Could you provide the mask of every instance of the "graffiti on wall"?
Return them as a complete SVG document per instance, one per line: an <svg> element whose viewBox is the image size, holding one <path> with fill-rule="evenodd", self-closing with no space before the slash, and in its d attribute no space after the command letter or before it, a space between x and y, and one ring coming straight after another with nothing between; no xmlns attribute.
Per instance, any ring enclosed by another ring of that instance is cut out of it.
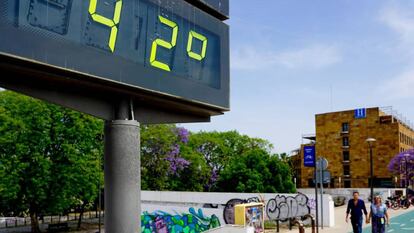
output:
<svg viewBox="0 0 414 233"><path fill-rule="evenodd" d="M269 200L266 206L266 211L267 215L270 220L276 220L285 221L291 218L302 217L310 213L310 208L308 205L308 197L305 195L300 193L295 196L289 196L277 195L276 197Z"/></svg>
<svg viewBox="0 0 414 233"><path fill-rule="evenodd" d="M230 199L226 204L224 208L223 214L223 218L226 224L233 224L235 223L234 214L234 207L235 205L248 203L257 202L257 203L261 202L258 197L251 197L253 198L244 199L240 199L234 198L236 199Z"/></svg>
<svg viewBox="0 0 414 233"><path fill-rule="evenodd" d="M202 210L200 208L197 212L194 208L190 208L189 213L179 214L170 214L166 212L162 211L156 211L152 213L144 212L141 218L142 233L197 233L205 231L210 229L215 228L220 226L220 222L219 218L215 214L209 217L204 215Z"/></svg>
<svg viewBox="0 0 414 233"><path fill-rule="evenodd" d="M308 206L309 206L311 210L316 210L316 200L314 198L310 198L308 201Z"/></svg>

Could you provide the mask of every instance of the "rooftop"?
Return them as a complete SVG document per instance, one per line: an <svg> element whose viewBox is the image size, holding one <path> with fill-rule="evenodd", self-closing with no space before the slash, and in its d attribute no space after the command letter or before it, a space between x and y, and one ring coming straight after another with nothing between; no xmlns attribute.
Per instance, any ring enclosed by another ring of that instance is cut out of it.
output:
<svg viewBox="0 0 414 233"><path fill-rule="evenodd" d="M401 114L400 114L395 110L394 110L392 106L387 106L385 107L381 107L378 109L387 115L390 115L396 120L408 128L414 131L414 124L409 120Z"/></svg>

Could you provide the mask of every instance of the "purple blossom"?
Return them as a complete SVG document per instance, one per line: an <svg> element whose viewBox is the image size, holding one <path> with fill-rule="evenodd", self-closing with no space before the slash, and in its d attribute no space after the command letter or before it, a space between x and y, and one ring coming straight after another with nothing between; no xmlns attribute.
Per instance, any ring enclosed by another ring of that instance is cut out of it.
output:
<svg viewBox="0 0 414 233"><path fill-rule="evenodd" d="M188 143L189 139L189 134L190 134L188 130L182 127L177 127L176 129L175 127L175 132L181 142L185 144Z"/></svg>
<svg viewBox="0 0 414 233"><path fill-rule="evenodd" d="M167 154L166 160L170 163L169 172L169 173L174 175L178 175L178 172L186 168L190 165L190 162L183 158L179 157L180 151L180 146L177 144L175 144L172 148L168 155Z"/></svg>
<svg viewBox="0 0 414 233"><path fill-rule="evenodd" d="M215 184L218 179L218 173L217 169L215 169L213 168L211 172L210 183Z"/></svg>
<svg viewBox="0 0 414 233"><path fill-rule="evenodd" d="M211 171L210 179L209 180L208 185L207 183L204 187L208 190L212 190L211 189L216 183L219 177L219 171L215 168L214 167Z"/></svg>
<svg viewBox="0 0 414 233"><path fill-rule="evenodd" d="M407 166L407 172L409 173L409 177L412 177L414 172L414 149L410 149L410 150L405 151L398 154L396 156L392 158L388 166L388 170L393 173L396 174L405 174L406 164Z"/></svg>
<svg viewBox="0 0 414 233"><path fill-rule="evenodd" d="M169 151L169 155L174 156L175 156L179 155L180 151L180 146L177 144L175 144L172 148L170 152Z"/></svg>

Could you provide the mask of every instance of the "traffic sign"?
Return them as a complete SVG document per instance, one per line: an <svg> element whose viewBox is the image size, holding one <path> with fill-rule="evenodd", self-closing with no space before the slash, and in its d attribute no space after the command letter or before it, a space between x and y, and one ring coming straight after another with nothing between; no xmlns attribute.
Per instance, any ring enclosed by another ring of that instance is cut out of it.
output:
<svg viewBox="0 0 414 233"><path fill-rule="evenodd" d="M316 162L316 166L317 170L322 170L320 169L324 170L327 169L328 165L328 160L324 158L319 158Z"/></svg>
<svg viewBox="0 0 414 233"><path fill-rule="evenodd" d="M322 176L322 181L325 185L326 184L331 182L331 175L329 171L327 170L323 170L322 174L323 178ZM321 184L320 172L318 172L320 171L316 172L316 182L315 179L315 174L314 172L314 177L313 181L319 184L320 182Z"/></svg>

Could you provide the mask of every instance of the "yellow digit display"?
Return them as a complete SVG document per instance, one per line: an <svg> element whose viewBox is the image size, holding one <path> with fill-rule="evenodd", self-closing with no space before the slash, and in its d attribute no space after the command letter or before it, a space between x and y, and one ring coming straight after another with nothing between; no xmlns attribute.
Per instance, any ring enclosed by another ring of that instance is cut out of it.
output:
<svg viewBox="0 0 414 233"><path fill-rule="evenodd" d="M208 41L206 37L196 32L191 30L189 34L187 45L187 50L188 56L196 60L200 61L205 58L206 54L207 46L207 41ZM202 45L201 54L198 54L192 51L192 44L194 37L202 42Z"/></svg>
<svg viewBox="0 0 414 233"><path fill-rule="evenodd" d="M172 28L172 32L171 41L169 42L159 38L153 41L151 50L150 59L150 64L153 66L167 71L171 71L169 65L162 62L156 60L157 46L160 46L169 49L171 49L176 45L178 33L178 25L174 22L168 19L161 16L158 16L160 22Z"/></svg>
<svg viewBox="0 0 414 233"><path fill-rule="evenodd" d="M118 30L118 25L120 21L121 14L122 8L122 0L117 0L115 4L114 17L111 19L103 16L96 13L97 3L98 5L98 0L90 0L89 9L89 13L94 21L102 24L111 28L108 45L112 53L113 52L114 52L117 38Z"/></svg>

